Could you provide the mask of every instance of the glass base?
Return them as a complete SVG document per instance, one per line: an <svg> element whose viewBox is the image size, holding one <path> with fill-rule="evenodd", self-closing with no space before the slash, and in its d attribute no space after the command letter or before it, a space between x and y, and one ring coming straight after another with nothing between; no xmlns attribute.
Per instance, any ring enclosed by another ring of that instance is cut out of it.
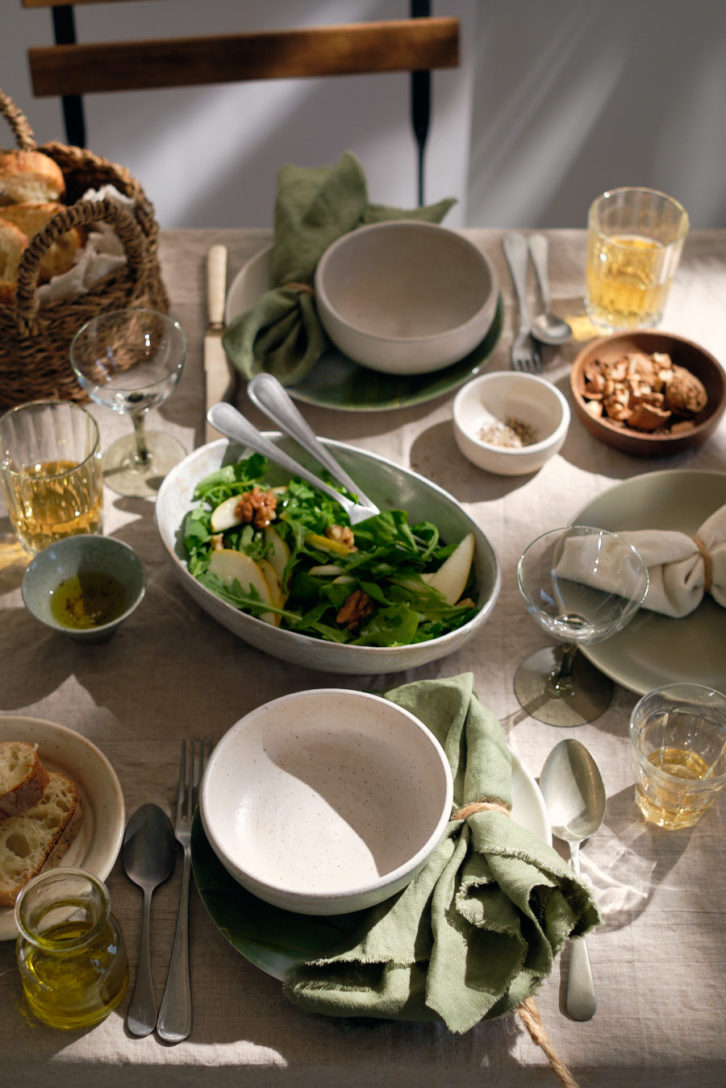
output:
<svg viewBox="0 0 726 1088"><path fill-rule="evenodd" d="M559 670L563 648L552 646L538 651L523 662L516 671L514 681L514 692L522 708L533 718L546 724L562 727L578 726L594 720L608 708L612 699L613 684L579 652L575 656L573 665L572 686L570 690L559 694L555 691L552 678Z"/></svg>
<svg viewBox="0 0 726 1088"><path fill-rule="evenodd" d="M162 432L152 432L145 434L149 456L147 462L139 463L135 460L136 443L134 434L122 437L110 445L103 453L103 465L104 483L117 494L136 497L152 496L156 494L166 474L186 456L186 450L174 437Z"/></svg>

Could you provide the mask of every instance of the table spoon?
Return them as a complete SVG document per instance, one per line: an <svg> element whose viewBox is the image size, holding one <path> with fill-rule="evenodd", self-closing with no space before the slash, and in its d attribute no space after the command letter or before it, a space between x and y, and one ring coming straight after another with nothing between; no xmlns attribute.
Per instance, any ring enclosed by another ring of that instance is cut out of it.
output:
<svg viewBox="0 0 726 1088"><path fill-rule="evenodd" d="M155 889L169 878L174 868L176 857L176 843L172 826L168 816L159 806L150 803L141 806L132 816L127 825L122 846L122 858L125 871L130 880L142 888L144 895L139 961L135 986L126 1017L126 1025L131 1035L142 1036L149 1034L155 1028L157 1016L151 969L149 932L151 899Z"/></svg>
<svg viewBox="0 0 726 1088"><path fill-rule="evenodd" d="M551 345L563 344L572 337L572 330L569 324L551 311L548 269L548 240L543 234L529 235L528 246L539 284L542 298L543 311L532 320L531 333L534 337L544 343Z"/></svg>
<svg viewBox="0 0 726 1088"><path fill-rule="evenodd" d="M541 773L540 786L550 815L553 835L569 843L571 863L575 873L580 874L579 845L600 827L605 813L606 795L599 769L587 748L576 739L566 739L557 744L547 757ZM581 1021L592 1019L597 1007L594 985L587 947L584 936L572 940L566 995L566 1009L573 1019Z"/></svg>

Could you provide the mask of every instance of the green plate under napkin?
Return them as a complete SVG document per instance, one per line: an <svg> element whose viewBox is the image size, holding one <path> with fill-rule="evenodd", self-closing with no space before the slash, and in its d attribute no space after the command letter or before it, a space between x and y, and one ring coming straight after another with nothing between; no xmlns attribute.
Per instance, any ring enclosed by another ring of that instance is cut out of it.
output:
<svg viewBox="0 0 726 1088"><path fill-rule="evenodd" d="M419 875L399 895L367 911L330 918L303 917L274 909L240 889L229 895L229 881L205 841L199 820L195 824L192 846L195 878L203 899L219 928L253 961L262 942L269 962L289 963L291 947L297 945L300 960L285 973L284 991L290 1000L309 1011L337 1016L414 1020L441 1020L454 1032L465 1032L482 1019L508 1014L535 991L551 971L553 959L568 937L583 934L599 922L599 914L587 888L553 849L501 811L481 811L465 820L451 820L437 850ZM448 680L423 680L393 690L386 695L415 714L437 735L452 765L455 805L483 799L511 805L511 757L499 722L478 700L470 673Z"/></svg>

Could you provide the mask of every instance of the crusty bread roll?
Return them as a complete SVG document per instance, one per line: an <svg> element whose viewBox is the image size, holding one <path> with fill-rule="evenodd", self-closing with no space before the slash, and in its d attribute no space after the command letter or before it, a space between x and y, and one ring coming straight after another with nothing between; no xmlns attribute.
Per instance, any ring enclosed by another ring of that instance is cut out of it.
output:
<svg viewBox="0 0 726 1088"><path fill-rule="evenodd" d="M0 207L0 219L16 226L31 240L59 212L63 211L65 206L56 202L34 203L25 202ZM73 264L76 254L85 242L79 229L73 228L60 236L57 241L49 246L40 264L39 282L47 282L54 276L68 271Z"/></svg>
<svg viewBox="0 0 726 1088"><path fill-rule="evenodd" d="M30 744L20 741L0 741L0 817L13 815L36 804L40 799L48 783L48 775L39 758L36 749Z"/></svg>
<svg viewBox="0 0 726 1088"><path fill-rule="evenodd" d="M29 242L27 235L17 226L7 221L0 219L0 302L10 304L15 302L17 269L23 253Z"/></svg>
<svg viewBox="0 0 726 1088"><path fill-rule="evenodd" d="M0 204L17 203L31 201L43 202L50 201L58 201L65 193L65 182L63 174L57 163L47 155L37 151L14 149L0 152Z"/></svg>
<svg viewBox="0 0 726 1088"><path fill-rule="evenodd" d="M0 820L0 907L12 907L17 895L29 880L43 869L56 865L64 856L80 828L82 817L80 798L73 782L62 774L50 771L48 784L39 802L23 812Z"/></svg>

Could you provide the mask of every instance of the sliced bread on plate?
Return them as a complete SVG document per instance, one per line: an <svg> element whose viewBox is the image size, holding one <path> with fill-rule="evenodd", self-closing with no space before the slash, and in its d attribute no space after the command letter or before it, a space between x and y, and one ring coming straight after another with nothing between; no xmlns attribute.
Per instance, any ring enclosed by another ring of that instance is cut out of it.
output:
<svg viewBox="0 0 726 1088"><path fill-rule="evenodd" d="M80 827L82 816L80 798L73 782L62 774L50 771L48 784L38 804L16 815L0 820L0 907L12 907L19 892L29 880L43 869L58 864L66 852Z"/></svg>
<svg viewBox="0 0 726 1088"><path fill-rule="evenodd" d="M49 780L48 775L39 758L36 749L31 745L21 741L0 741L0 817L14 815L36 804L41 798Z"/></svg>

